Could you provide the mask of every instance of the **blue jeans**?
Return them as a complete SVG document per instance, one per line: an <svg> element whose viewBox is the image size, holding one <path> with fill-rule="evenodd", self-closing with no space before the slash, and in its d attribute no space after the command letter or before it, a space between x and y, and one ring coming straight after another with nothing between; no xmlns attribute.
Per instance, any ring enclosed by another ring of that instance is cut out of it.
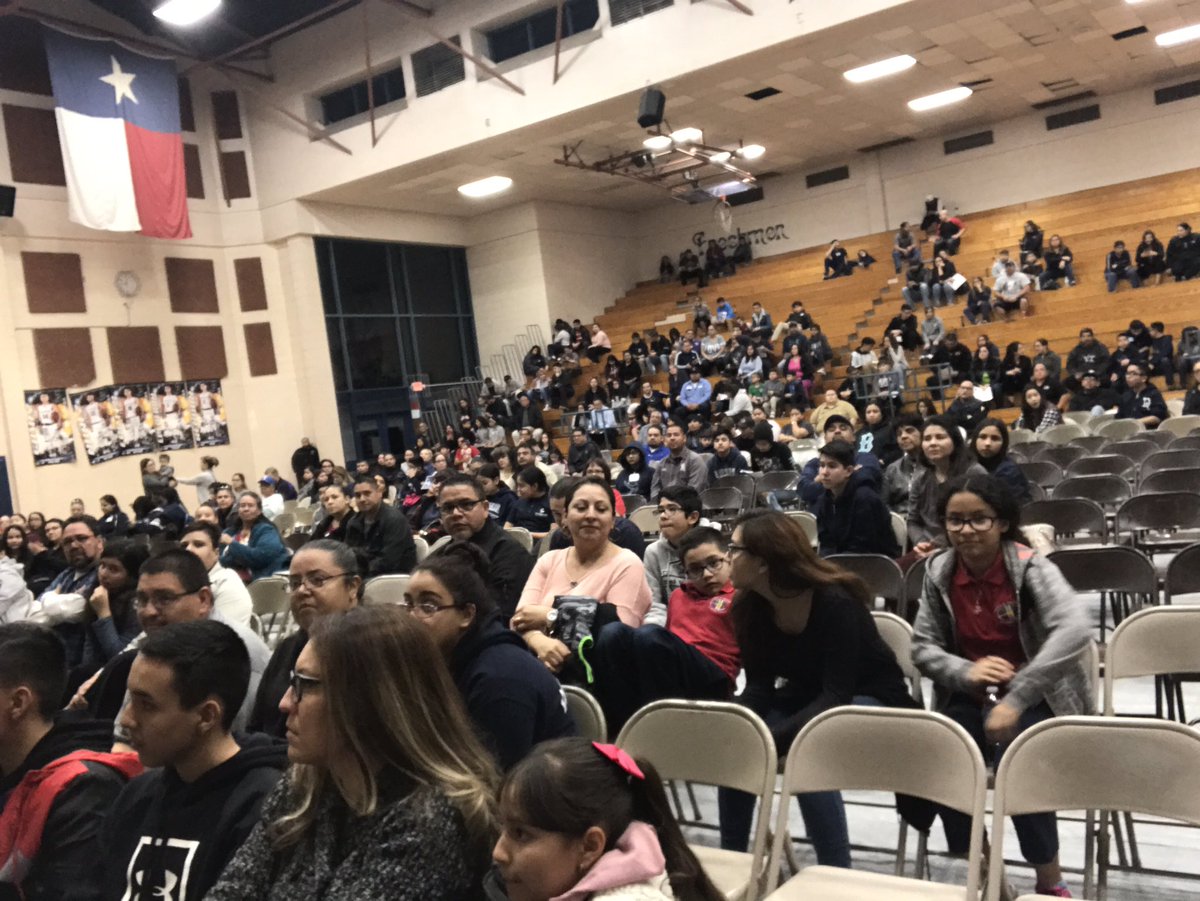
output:
<svg viewBox="0 0 1200 901"><path fill-rule="evenodd" d="M1129 282L1132 288L1139 288L1141 283L1138 275L1136 269L1132 267L1128 267L1124 272L1118 272L1110 269L1105 271L1105 277L1109 293L1116 292L1118 280L1125 277Z"/></svg>
<svg viewBox="0 0 1200 901"><path fill-rule="evenodd" d="M907 286L902 289L902 295L904 299L910 306L915 307L920 302L923 306L931 306L930 287L926 282L919 285L919 302L918 299L918 292Z"/></svg>
<svg viewBox="0 0 1200 901"><path fill-rule="evenodd" d="M812 843L819 865L851 868L850 843L844 805L839 791L796 794L796 798L808 837ZM735 790L722 788L718 790L718 806L720 822L720 847L727 850L748 851L755 804L753 795ZM885 706L875 698L867 696L854 696L852 703L856 706ZM788 711L771 711L766 718L769 726L773 717L769 714L789 715ZM781 758L786 755L788 748L781 750ZM770 815L769 808L759 815Z"/></svg>

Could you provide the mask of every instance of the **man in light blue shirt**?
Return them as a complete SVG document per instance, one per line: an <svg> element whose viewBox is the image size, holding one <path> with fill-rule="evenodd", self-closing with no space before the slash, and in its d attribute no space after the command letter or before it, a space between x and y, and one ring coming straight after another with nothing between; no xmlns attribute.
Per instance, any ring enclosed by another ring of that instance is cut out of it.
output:
<svg viewBox="0 0 1200 901"><path fill-rule="evenodd" d="M688 419L699 417L708 417L710 410L710 402L712 394L712 386L708 381L701 378L701 372L693 367L689 374L689 380L682 385L679 394L679 399L684 411L684 416Z"/></svg>

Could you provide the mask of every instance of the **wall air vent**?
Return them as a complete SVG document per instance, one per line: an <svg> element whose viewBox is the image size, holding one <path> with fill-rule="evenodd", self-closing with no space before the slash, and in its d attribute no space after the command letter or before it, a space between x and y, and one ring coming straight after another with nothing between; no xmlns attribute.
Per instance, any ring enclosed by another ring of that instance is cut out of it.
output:
<svg viewBox="0 0 1200 901"><path fill-rule="evenodd" d="M747 93L743 96L755 101L760 101L765 99L782 93L780 90L773 87L769 86Z"/></svg>
<svg viewBox="0 0 1200 901"><path fill-rule="evenodd" d="M914 142L914 138L910 136L905 136L888 140L872 145L857 149L861 153L870 153Z"/></svg>
<svg viewBox="0 0 1200 901"><path fill-rule="evenodd" d="M1086 90L1050 100L1038 102L1031 105L1031 109L1042 110L1070 104L1076 102L1093 98L1097 96L1094 90Z"/></svg>
<svg viewBox="0 0 1200 901"><path fill-rule="evenodd" d="M844 180L848 180L850 176L848 164L838 167L805 175L806 186L810 189Z"/></svg>
<svg viewBox="0 0 1200 901"><path fill-rule="evenodd" d="M1089 106L1051 115L1046 117L1046 124L1047 130L1054 130L1100 119L1100 108L1097 103Z"/></svg>
<svg viewBox="0 0 1200 901"><path fill-rule="evenodd" d="M1115 33L1111 36L1114 41L1119 41L1134 37L1139 35L1148 33L1148 29L1145 25L1128 29Z"/></svg>
<svg viewBox="0 0 1200 901"><path fill-rule="evenodd" d="M944 154L949 155L993 144L994 140L993 130L986 130L980 132L944 141Z"/></svg>
<svg viewBox="0 0 1200 901"><path fill-rule="evenodd" d="M1192 81L1156 89L1154 93L1155 105L1161 105L1186 99L1200 95L1200 80Z"/></svg>

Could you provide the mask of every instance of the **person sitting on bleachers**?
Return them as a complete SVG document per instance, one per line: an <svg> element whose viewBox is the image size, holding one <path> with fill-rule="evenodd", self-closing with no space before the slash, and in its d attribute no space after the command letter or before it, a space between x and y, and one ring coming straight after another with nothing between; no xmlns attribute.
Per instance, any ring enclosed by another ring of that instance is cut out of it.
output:
<svg viewBox="0 0 1200 901"><path fill-rule="evenodd" d="M828 340L818 323L814 322L808 328L807 338L813 365L817 367L816 371L823 374L825 365L833 358L833 352Z"/></svg>
<svg viewBox="0 0 1200 901"><path fill-rule="evenodd" d="M1075 286L1077 282L1073 271L1073 255L1068 246L1064 244L1060 236L1055 234L1050 237L1044 256L1045 270L1040 279L1040 286L1042 290L1052 289L1051 286L1056 287L1059 279L1065 279L1068 286Z"/></svg>
<svg viewBox="0 0 1200 901"><path fill-rule="evenodd" d="M1051 350L1047 339L1039 338L1034 341L1034 356L1031 361L1033 364L1042 363L1045 367L1050 378L1060 382L1062 375L1062 362L1060 356Z"/></svg>
<svg viewBox="0 0 1200 901"><path fill-rule="evenodd" d="M703 336L706 332L708 327L712 321L712 312L701 295L697 294L696 299L693 305L693 328L696 335Z"/></svg>
<svg viewBox="0 0 1200 901"><path fill-rule="evenodd" d="M845 418L851 427L851 433L857 424L859 417L857 411L853 405L839 398L836 389L830 388L824 392L824 399L822 403L814 408L810 417L814 429L821 432L825 431L827 418L837 415Z"/></svg>
<svg viewBox="0 0 1200 901"><path fill-rule="evenodd" d="M819 469L819 460L813 457L801 468L797 494L806 504L811 505L819 498L822 489L817 480ZM845 416L833 415L825 419L822 434L825 444L835 441L844 441L853 445L855 441L855 426ZM878 492L882 488L882 467L875 453L856 452L855 463L860 469L869 473Z"/></svg>
<svg viewBox="0 0 1200 901"><path fill-rule="evenodd" d="M692 368L688 375L688 381L681 386L678 393L678 399L680 406L678 416L682 419L697 417L707 418L710 414L711 409L712 387L708 381L702 378L699 368ZM759 363L761 372L761 360Z"/></svg>
<svg viewBox="0 0 1200 901"><path fill-rule="evenodd" d="M1045 273L1045 269L1038 257L1032 254L1025 254L1022 259L1021 272L1029 278L1037 290L1044 290L1042 277ZM1054 284L1054 288L1057 288L1057 284Z"/></svg>
<svg viewBox="0 0 1200 901"><path fill-rule="evenodd" d="M933 303L938 307L952 304L957 291L956 286L961 287L963 279L959 278L956 266L950 258L948 251L943 249L936 254L933 263L933 282L931 289Z"/></svg>
<svg viewBox="0 0 1200 901"><path fill-rule="evenodd" d="M1022 428L1036 433L1040 433L1062 422L1062 418L1057 406L1049 400L1037 386L1031 383L1025 390L1022 397L1021 414L1014 424L1014 428Z"/></svg>
<svg viewBox="0 0 1200 901"><path fill-rule="evenodd" d="M1041 258L1043 251L1044 232L1033 220L1027 220L1024 225L1022 238L1019 247L1022 257L1032 254L1036 258Z"/></svg>
<svg viewBox="0 0 1200 901"><path fill-rule="evenodd" d="M945 335L945 324L933 307L925 307L925 318L921 324L921 336L923 341L925 352L930 352L935 345L939 344Z"/></svg>
<svg viewBox="0 0 1200 901"><path fill-rule="evenodd" d="M1185 394L1182 415L1200 415L1200 361L1196 361L1192 367L1193 385Z"/></svg>
<svg viewBox="0 0 1200 901"><path fill-rule="evenodd" d="M919 303L926 307L932 306L932 288L935 277L934 270L918 259L909 266L905 275L905 285L901 290L901 294L906 304L913 308Z"/></svg>
<svg viewBox="0 0 1200 901"><path fill-rule="evenodd" d="M1082 374L1080 381L1080 389L1071 394L1068 409L1073 412L1089 412L1097 414L1112 410L1117 407L1120 401L1119 395L1112 388L1101 384L1100 375L1094 370L1088 370Z"/></svg>
<svg viewBox="0 0 1200 901"><path fill-rule="evenodd" d="M760 302L753 302L752 307L752 315L750 325L751 336L760 344L769 344L774 328L772 319L769 313L765 311Z"/></svg>
<svg viewBox="0 0 1200 901"><path fill-rule="evenodd" d="M1168 242L1166 254L1166 263L1176 282L1187 280L1200 275L1200 237L1193 233L1188 223L1182 222L1177 226L1176 235Z"/></svg>
<svg viewBox="0 0 1200 901"><path fill-rule="evenodd" d="M906 266L911 265L920 261L921 255L919 243L915 239L910 230L908 222L901 222L893 241L892 256L896 275L900 273Z"/></svg>
<svg viewBox="0 0 1200 901"><path fill-rule="evenodd" d="M668 255L663 255L660 260L659 269L659 283L666 284L673 281L676 272L675 267Z"/></svg>
<svg viewBox="0 0 1200 901"><path fill-rule="evenodd" d="M1139 277L1143 284L1148 284L1152 278L1155 285L1161 284L1163 273L1167 270L1165 249L1152 230L1146 230L1143 235L1142 239L1135 251L1135 260Z"/></svg>
<svg viewBox="0 0 1200 901"><path fill-rule="evenodd" d="M222 549L220 557L222 566L235 571L245 583L268 577L286 564L289 555L278 530L264 515L259 496L253 492L245 491L239 496L236 515L229 518L227 527L221 538ZM382 497L372 478L367 477L362 481L371 485L374 491Z"/></svg>
<svg viewBox="0 0 1200 901"><path fill-rule="evenodd" d="M629 444L621 452L617 459L622 471L617 477L614 487L619 494L632 495L639 495L648 500L650 495L653 473L644 448L637 444Z"/></svg>
<svg viewBox="0 0 1200 901"><path fill-rule="evenodd" d="M703 491L707 486L707 465L701 456L687 448L685 427L678 422L672 421L666 426L666 443L669 453L655 468L651 491L651 500L657 501L663 489L671 485L686 484L698 491Z"/></svg>
<svg viewBox="0 0 1200 901"><path fill-rule="evenodd" d="M1117 337L1117 346L1110 357L1105 373L1105 379L1109 386L1119 394L1125 393L1126 385L1125 377L1127 366L1139 358L1131 344L1130 334L1121 332Z"/></svg>
<svg viewBox="0 0 1200 901"><path fill-rule="evenodd" d="M970 325L980 322L992 322L992 296L991 289L986 286L982 277L976 276L971 281L963 312L964 317Z"/></svg>
<svg viewBox="0 0 1200 901"><path fill-rule="evenodd" d="M1055 565L1021 544L1019 504L1005 485L992 475L954 479L940 499L936 512L953 549L929 560L914 630L913 662L935 685L935 708L966 728L993 764L1001 757L1002 747L1024 729L1057 715L1094 713L1093 691L1078 657L1088 643L1090 630L1076 594ZM1048 813L1013 818L1024 856L1035 867L1038 895L1071 897L1062 881L1055 814ZM970 817L943 807L941 813L951 853L965 854L969 843Z"/></svg>
<svg viewBox="0 0 1200 901"><path fill-rule="evenodd" d="M700 265L697 255L689 248L685 248L680 254L677 267L681 284L685 286L694 278L700 288L706 287L708 280L704 270Z"/></svg>
<svg viewBox="0 0 1200 901"><path fill-rule="evenodd" d="M717 480L723 477L751 471L751 466L740 450L735 446L731 431L724 427L719 427L714 433L712 442L713 452L708 462L708 480L710 485L715 485Z"/></svg>
<svg viewBox="0 0 1200 901"><path fill-rule="evenodd" d="M1070 378L1074 380L1065 382L1066 386L1073 388L1077 386L1079 378L1085 371L1092 370L1102 372L1107 369L1110 354L1106 346L1102 343L1096 340L1093 329L1086 327L1079 332L1079 342L1068 355L1066 368Z"/></svg>
<svg viewBox="0 0 1200 901"><path fill-rule="evenodd" d="M700 364L703 374L707 376L722 371L727 364L726 339L718 333L714 325L707 324L706 332L700 343Z"/></svg>
<svg viewBox="0 0 1200 901"><path fill-rule="evenodd" d="M1147 363L1134 362L1125 368L1126 391L1121 398L1117 408L1116 419L1137 419L1148 429L1155 429L1170 415L1163 397L1156 387L1149 383L1149 375Z"/></svg>
<svg viewBox="0 0 1200 901"><path fill-rule="evenodd" d="M957 254L962 238L968 228L959 217L949 215L948 209L942 208L938 213L937 235L933 244L933 251L935 255L943 250L947 251L951 255Z"/></svg>
<svg viewBox="0 0 1200 901"><path fill-rule="evenodd" d="M1149 364L1152 374L1164 376L1166 386L1169 390L1175 387L1174 343L1170 335L1165 334L1165 325L1160 321L1151 322L1149 329L1151 342L1148 348L1144 351L1145 359Z"/></svg>
<svg viewBox="0 0 1200 901"><path fill-rule="evenodd" d="M736 265L727 258L724 251L715 239L710 239L705 252L705 274L709 279L726 275L732 276L736 274Z"/></svg>
<svg viewBox="0 0 1200 901"><path fill-rule="evenodd" d="M865 249L860 249L857 253L854 265L865 270L869 270L870 266L878 261Z"/></svg>
<svg viewBox="0 0 1200 901"><path fill-rule="evenodd" d="M845 553L880 554L894 558L899 557L901 552L896 540L888 511L878 493L878 473L860 469L857 464L854 446L844 440L828 441L819 451L816 482L822 489L815 503L810 505L818 524L819 552L822 557Z"/></svg>
<svg viewBox="0 0 1200 901"><path fill-rule="evenodd" d="M948 332L940 344L936 346L927 363L936 370L926 381L928 386L936 390L949 385L957 385L969 377L972 364L972 355L968 348L959 342L956 332Z"/></svg>
<svg viewBox="0 0 1200 901"><path fill-rule="evenodd" d="M913 314L913 306L909 301L901 305L899 313L890 320L884 332L885 337L898 335L901 346L907 351L912 351L922 347L923 343L917 319ZM926 310L933 310L927 304Z"/></svg>
<svg viewBox="0 0 1200 901"><path fill-rule="evenodd" d="M1137 289L1142 285L1136 268L1132 265L1130 255L1123 241L1114 242L1113 249L1106 256L1105 277L1109 293L1116 292L1119 279L1126 279L1132 288Z"/></svg>
<svg viewBox="0 0 1200 901"><path fill-rule="evenodd" d="M1028 316L1028 299L1032 289L1032 281L1023 273L1017 271L1016 263L1010 260L1005 263L1004 274L997 278L993 288L995 298L994 306L1004 313L1005 321L1010 321L1013 314L1019 310L1022 316Z"/></svg>
<svg viewBox="0 0 1200 901"><path fill-rule="evenodd" d="M976 387L974 382L969 379L960 383L957 389L955 398L947 408L945 415L953 419L957 425L970 434L985 415L984 405L975 398Z"/></svg>
<svg viewBox="0 0 1200 901"><path fill-rule="evenodd" d="M998 250L991 266L990 273L993 280L1003 275L1007 265L1010 260L1010 252L1007 248Z"/></svg>
<svg viewBox="0 0 1200 901"><path fill-rule="evenodd" d="M669 455L669 450L665 445L665 429L663 423L657 423L651 422L645 429L645 442L647 460L653 466L658 464Z"/></svg>
<svg viewBox="0 0 1200 901"><path fill-rule="evenodd" d="M1008 344L1000 367L1001 373L996 398L998 406L1007 406L1012 402L1011 398L1020 393L1032 377L1033 365L1028 357L1022 353L1023 345L1017 341L1013 341Z"/></svg>
<svg viewBox="0 0 1200 901"><path fill-rule="evenodd" d="M982 394L991 393L992 397L980 397L985 402L989 402L1001 400L1002 358L992 350L992 345L988 344L979 347L973 357L971 376L972 381L982 389L990 389Z"/></svg>
<svg viewBox="0 0 1200 901"><path fill-rule="evenodd" d="M849 261L847 252L842 246L839 240L833 239L830 244L824 258L824 280L853 275L853 266Z"/></svg>

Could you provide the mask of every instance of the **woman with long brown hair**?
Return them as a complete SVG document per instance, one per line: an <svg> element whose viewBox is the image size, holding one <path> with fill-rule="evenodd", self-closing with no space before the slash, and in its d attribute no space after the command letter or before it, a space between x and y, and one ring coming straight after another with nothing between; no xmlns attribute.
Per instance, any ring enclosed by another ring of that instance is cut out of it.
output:
<svg viewBox="0 0 1200 901"><path fill-rule="evenodd" d="M448 670L426 628L395 606L355 608L342 615L316 618L279 709L286 714L290 770L263 806L262 819L206 898L210 901L279 901L307 897L338 901L391 897L452 901L477 896L496 830L494 799L498 778L488 756L474 734Z"/></svg>
<svg viewBox="0 0 1200 901"><path fill-rule="evenodd" d="M915 707L893 653L879 634L869 611L872 596L860 578L817 556L800 524L783 513L760 510L745 514L735 522L730 545L732 580L736 593L731 614L747 682L738 700L762 716L773 733L780 756L785 755L799 731L815 716L834 707L852 704L879 706ZM850 867L850 848L840 792L820 792L796 796L820 865ZM722 848L746 851L753 812L753 796L723 789L719 794Z"/></svg>

